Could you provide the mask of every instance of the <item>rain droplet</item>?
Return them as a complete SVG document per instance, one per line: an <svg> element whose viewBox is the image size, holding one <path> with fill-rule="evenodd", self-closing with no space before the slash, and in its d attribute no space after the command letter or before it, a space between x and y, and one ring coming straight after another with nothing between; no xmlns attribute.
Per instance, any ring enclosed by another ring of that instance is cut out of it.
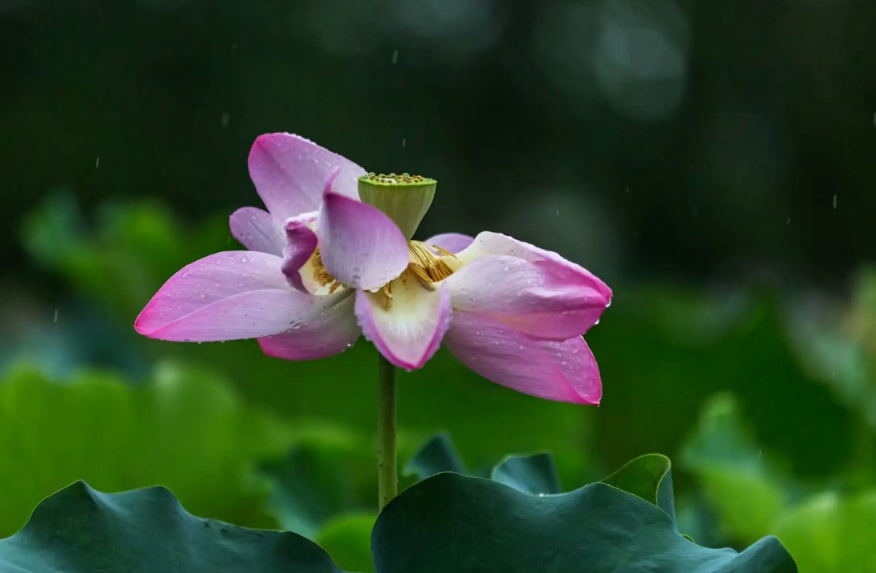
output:
<svg viewBox="0 0 876 573"><path fill-rule="evenodd" d="M787 219L787 224L789 227L791 223L791 219L789 216Z"/></svg>
<svg viewBox="0 0 876 573"><path fill-rule="evenodd" d="M95 167L98 168L99 168L100 157L99 156L96 158L96 162Z"/></svg>
<svg viewBox="0 0 876 573"><path fill-rule="evenodd" d="M53 322L56 323L58 322L59 309L56 308L54 312L54 317Z"/></svg>
<svg viewBox="0 0 876 573"><path fill-rule="evenodd" d="M398 59L398 50L394 50L392 56L392 64L396 64Z"/></svg>
<svg viewBox="0 0 876 573"><path fill-rule="evenodd" d="M402 143L402 147L404 148L406 144L406 138L403 138Z"/></svg>
<svg viewBox="0 0 876 573"><path fill-rule="evenodd" d="M243 263L247 263L248 262L248 258L245 256L244 255L241 259L242 264Z"/></svg>
<svg viewBox="0 0 876 573"><path fill-rule="evenodd" d="M228 127L230 119L230 114L227 112L223 112L222 116L221 117L221 126L223 129Z"/></svg>
<svg viewBox="0 0 876 573"><path fill-rule="evenodd" d="M837 196L835 193L833 196L833 208L836 209L837 207Z"/></svg>
<svg viewBox="0 0 876 573"><path fill-rule="evenodd" d="M556 214L557 218L559 215L560 211L561 210L557 209Z"/></svg>

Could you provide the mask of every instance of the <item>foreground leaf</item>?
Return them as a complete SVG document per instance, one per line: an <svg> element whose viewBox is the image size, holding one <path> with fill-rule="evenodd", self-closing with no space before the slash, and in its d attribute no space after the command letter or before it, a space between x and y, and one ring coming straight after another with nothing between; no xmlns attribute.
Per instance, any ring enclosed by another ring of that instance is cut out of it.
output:
<svg viewBox="0 0 876 573"><path fill-rule="evenodd" d="M740 554L730 549L710 549L698 546L676 533L672 521L664 511L638 497L604 484L592 484L570 493L544 497L529 495L492 481L443 472L409 488L385 508L377 521L371 539L377 572L382 573L471 573L489 571L508 573L604 573L690 573L793 573L797 571L793 559L775 538L764 538Z"/></svg>
<svg viewBox="0 0 876 573"><path fill-rule="evenodd" d="M0 571L20 573L155 573L162 572L213 573L342 573L325 552L315 544L294 533L246 529L211 520L198 518L185 511L168 489L157 487L115 494L106 494L95 491L82 482L77 482L46 499L37 507L25 528L10 538L0 541Z"/></svg>

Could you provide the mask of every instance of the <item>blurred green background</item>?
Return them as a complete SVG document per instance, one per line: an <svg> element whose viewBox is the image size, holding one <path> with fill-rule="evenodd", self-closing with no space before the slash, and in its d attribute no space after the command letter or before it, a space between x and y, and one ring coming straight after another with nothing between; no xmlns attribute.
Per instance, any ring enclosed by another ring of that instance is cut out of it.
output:
<svg viewBox="0 0 876 573"><path fill-rule="evenodd" d="M0 0L0 265L0 537L15 533L41 498L79 478L106 492L164 483L192 513L250 526L291 528L322 543L342 566L368 570L368 534L376 509L374 454L376 352L364 341L335 359L295 364L263 357L255 341L195 345L154 342L135 335L132 321L159 286L180 267L211 252L239 247L228 234L227 217L237 206L261 205L247 175L246 154L256 135L276 130L300 133L374 171L416 172L439 179L438 196L419 233L499 231L559 252L607 280L615 302L587 337L601 367L605 396L599 409L542 402L485 382L442 351L421 371L400 376L401 462L432 433L446 429L470 467L487 467L507 454L552 450L566 489L603 477L634 456L654 451L672 456L681 527L702 545L741 547L766 534L777 534L805 572L876 571L869 543L876 518L876 271L869 267L876 243L874 40L876 4L856 0L716 3L699 0L498 1L482 0L269 1L135 0L127 1Z"/></svg>

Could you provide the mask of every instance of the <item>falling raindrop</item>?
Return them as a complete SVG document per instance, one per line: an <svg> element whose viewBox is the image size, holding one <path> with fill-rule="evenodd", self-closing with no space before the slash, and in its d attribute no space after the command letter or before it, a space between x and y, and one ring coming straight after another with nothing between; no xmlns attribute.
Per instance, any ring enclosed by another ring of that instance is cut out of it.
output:
<svg viewBox="0 0 876 573"><path fill-rule="evenodd" d="M98 168L99 168L100 157L99 156L96 158L96 162L95 167Z"/></svg>
<svg viewBox="0 0 876 573"><path fill-rule="evenodd" d="M53 322L56 323L58 322L59 309L58 311L57 307L54 312L54 317Z"/></svg>
<svg viewBox="0 0 876 573"><path fill-rule="evenodd" d="M233 50L231 51L236 51L238 46L237 42L233 43L231 49Z"/></svg>
<svg viewBox="0 0 876 573"><path fill-rule="evenodd" d="M403 138L402 143L402 147L404 148L406 144L406 138Z"/></svg>
<svg viewBox="0 0 876 573"><path fill-rule="evenodd" d="M837 207L837 196L835 193L833 196L833 208L836 209Z"/></svg>
<svg viewBox="0 0 876 573"><path fill-rule="evenodd" d="M559 215L560 211L561 210L557 209L556 214L557 218Z"/></svg>
<svg viewBox="0 0 876 573"><path fill-rule="evenodd" d="M787 224L789 227L791 223L791 219L789 216L787 219Z"/></svg>
<svg viewBox="0 0 876 573"><path fill-rule="evenodd" d="M221 126L223 129L228 127L230 119L230 114L227 112L223 112L222 116L221 117Z"/></svg>
<svg viewBox="0 0 876 573"><path fill-rule="evenodd" d="M395 64L397 63L398 57L398 50L394 50L392 56L392 63Z"/></svg>

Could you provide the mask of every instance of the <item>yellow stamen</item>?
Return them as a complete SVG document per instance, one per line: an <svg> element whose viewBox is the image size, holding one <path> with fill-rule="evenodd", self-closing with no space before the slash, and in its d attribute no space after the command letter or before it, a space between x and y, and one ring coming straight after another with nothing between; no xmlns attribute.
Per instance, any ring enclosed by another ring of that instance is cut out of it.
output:
<svg viewBox="0 0 876 573"><path fill-rule="evenodd" d="M384 305L385 309L388 310L391 308L393 300L392 289L392 281L383 286L383 293L385 298Z"/></svg>
<svg viewBox="0 0 876 573"><path fill-rule="evenodd" d="M408 241L410 262L408 268L422 281L427 288L431 288L431 283L438 282L445 279L455 272L446 262L434 254L430 247L434 249L443 255L455 258L455 256L442 248L417 241Z"/></svg>
<svg viewBox="0 0 876 573"><path fill-rule="evenodd" d="M337 289L340 283L335 287L336 280L329 274L321 260L321 255L319 247L317 247L312 255L313 271L313 279L321 286L332 285L331 292Z"/></svg>
<svg viewBox="0 0 876 573"><path fill-rule="evenodd" d="M432 245L416 241L409 241L409 264L407 268L420 282L427 289L434 290L433 284L449 277L459 265L455 255L436 245ZM313 267L313 280L322 287L328 286L328 294L332 294L344 285L331 276L322 262L320 250L317 246L311 260ZM381 288L386 310L391 308L393 303L392 280Z"/></svg>

